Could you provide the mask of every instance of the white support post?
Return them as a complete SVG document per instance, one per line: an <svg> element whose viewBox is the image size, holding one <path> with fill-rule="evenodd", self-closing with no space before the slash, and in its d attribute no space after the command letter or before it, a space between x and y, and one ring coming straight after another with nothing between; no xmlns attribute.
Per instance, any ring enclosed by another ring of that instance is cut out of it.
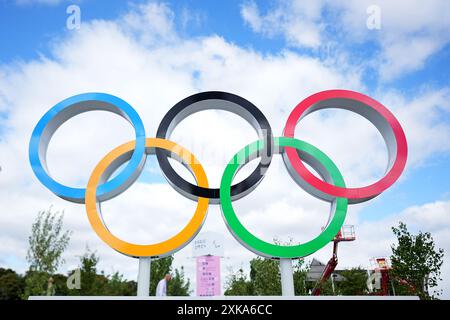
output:
<svg viewBox="0 0 450 320"><path fill-rule="evenodd" d="M139 260L138 283L137 292L137 296L149 296L150 277L151 263L151 258L149 257L140 257Z"/></svg>
<svg viewBox="0 0 450 320"><path fill-rule="evenodd" d="M331 274L331 279L332 287L333 295L336 295L335 292L334 276L334 273Z"/></svg>
<svg viewBox="0 0 450 320"><path fill-rule="evenodd" d="M295 296L294 285L293 276L292 259L289 259L283 258L281 259L280 260L280 269L281 279L282 295L285 296Z"/></svg>

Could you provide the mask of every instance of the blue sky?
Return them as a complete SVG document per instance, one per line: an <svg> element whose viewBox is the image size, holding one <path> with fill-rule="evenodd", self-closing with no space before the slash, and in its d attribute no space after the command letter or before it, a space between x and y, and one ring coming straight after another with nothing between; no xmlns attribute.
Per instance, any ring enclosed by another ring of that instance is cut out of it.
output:
<svg viewBox="0 0 450 320"><path fill-rule="evenodd" d="M368 30L365 26L365 1L357 2L337 1L331 5L323 1L301 3L297 0L275 1L250 1L242 0L220 1L130 1L84 0L80 1L34 0L11 1L0 0L0 87L0 143L0 149L6 154L18 145L6 131L26 135L39 113L27 122L18 116L16 110L25 110L23 104L4 103L16 97L42 100L43 105L34 109L42 111L49 108L45 103L55 102L69 93L85 86L76 82L64 88L57 87L45 100L30 87L19 85L35 78L34 67L44 74L49 74L47 81L58 81L52 77L55 64L62 69L61 74L65 76L72 65L95 67L94 58L80 58L72 54L79 44L81 50L89 50L96 45L89 36L100 34L113 43L122 43L122 37L128 39L139 53L156 57L179 71L181 84L183 76L197 78L200 88L209 88L207 79L213 78L221 72L228 78L226 67L215 72L216 65L209 60L209 49L219 55L222 51L231 52L228 60L238 64L242 56L243 61L261 63L261 70L272 63L278 66L280 83L307 82L308 78L280 79L290 70L285 65L290 61L300 70L316 70L311 86L306 85L296 94L273 93L273 110L279 107L276 101L297 101L313 90L347 85L386 103L392 103L393 112L404 122L411 149L408 167L404 175L395 185L380 196L355 210L362 230L371 229L371 223L391 223L403 219L411 219L414 228L422 229L432 225L428 231L435 231L443 246L450 246L448 239L442 236L450 227L450 218L444 218L444 223L421 221L417 212L427 212L432 204L443 204L445 208L450 208L450 108L448 104L450 85L450 26L441 16L448 4L444 1L435 1L442 9L422 8L419 0L405 8L393 1L380 1L382 25L381 30ZM161 10L151 13L153 18L160 18L168 24L167 30L163 30L144 19L152 27L127 25L123 17L131 13L142 18L152 4ZM66 7L76 3L81 9L81 31L66 29ZM184 46L193 45L195 51L214 72L198 67L203 61L181 57ZM184 72L177 64L176 53L164 60L158 52L167 48L179 54L188 71ZM139 182L164 182L160 174L147 171ZM24 265L24 260L6 251L4 261L11 265ZM223 86L250 93L259 91L247 85L234 86L232 79ZM180 84L176 96L181 97L197 86ZM155 44L148 32L175 38ZM157 123L166 110L144 111ZM99 88L122 91L106 81L98 80ZM271 122L282 123L285 115L278 115L270 108ZM117 26L118 32L104 25L95 25L94 21L110 22ZM138 41L134 38L143 35L150 38L150 44ZM7 168L11 158L5 157L0 164ZM90 75L88 69L79 71L80 78ZM123 89L123 94L133 97L132 90ZM272 79L273 92L277 90L277 81ZM147 166L153 169L156 165L153 158ZM49 197L40 203L59 201ZM336 154L343 159L349 158L344 154ZM20 130L19 119L26 128ZM34 189L38 189L39 185L30 182ZM36 191L40 198L46 192ZM415 17L415 21L408 20L408 15ZM169 96L162 101L174 101Z"/></svg>
<svg viewBox="0 0 450 320"><path fill-rule="evenodd" d="M64 26L67 18L66 9L69 4L77 3L77 1L68 2L64 0L55 5L29 4L15 5L8 1L1 1L0 6L0 15L2 27L0 31L0 37L4 41L0 55L1 61L6 62L16 59L23 59L36 58L40 53L49 54L48 42L69 32ZM266 41L243 26L240 14L240 7L241 1L214 2L210 1L196 0L192 1L176 1L168 2L175 13L180 14L185 10L195 11L201 18L200 23L193 23L188 26L183 26L181 21L177 21L177 28L188 36L198 36L216 33L228 39L241 45L254 47L258 50L274 52L283 47L283 39L275 39L271 41ZM82 9L82 18L84 22L94 19L113 19L118 17L129 9L131 2L118 0L86 0L78 2ZM144 3L147 1L133 1L132 3ZM12 39L10 30L14 30L14 36ZM264 0L261 4L265 4Z"/></svg>
<svg viewBox="0 0 450 320"><path fill-rule="evenodd" d="M0 4L0 17L1 21L0 38L2 42L2 49L0 53L0 62L7 63L17 60L37 58L41 54L51 54L48 44L71 32L65 28L65 22L68 16L65 11L69 4L79 4L82 9L82 21L88 21L98 19L114 19L125 13L129 8L131 4L145 3L146 1L95 0L59 1L55 4L48 5L37 3L14 4L14 0L2 0ZM255 33L243 23L240 11L241 6L248 2L237 0L219 2L196 0L189 1L166 1L177 16L182 15L184 11L198 15L198 21L194 21L185 26L180 19L175 21L180 32L186 36L203 36L213 34L217 34L241 46L253 48L264 53L275 53L285 48L286 44L281 34L268 39ZM446 63L450 58L450 45L446 44L443 49L428 57L424 66L412 74L402 76L389 83L389 87L412 93L424 84L435 87L441 87L449 84L450 65ZM366 59L376 54L378 45L373 38L368 41L348 43L342 43L355 59ZM255 1L262 12L268 12L276 6L277 1ZM298 48L290 46L290 49L309 53L320 57L323 53L317 50ZM376 74L368 70L366 74L368 84L376 85ZM330 33L337 32L343 41L346 34L339 34L339 28L327 26ZM332 15L337 13L332 11L324 14L323 19L332 19Z"/></svg>

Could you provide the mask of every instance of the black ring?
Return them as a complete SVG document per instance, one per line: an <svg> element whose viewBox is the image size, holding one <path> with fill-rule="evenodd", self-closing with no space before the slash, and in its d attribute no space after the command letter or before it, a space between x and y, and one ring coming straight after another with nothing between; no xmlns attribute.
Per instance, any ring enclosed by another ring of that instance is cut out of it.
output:
<svg viewBox="0 0 450 320"><path fill-rule="evenodd" d="M231 195L233 200L239 199L249 193L261 182L270 163L273 155L273 139L272 130L269 123L264 115L257 107L247 100L237 95L225 92L215 91L209 91L192 95L182 100L173 106L167 113L162 120L157 131L156 137L170 140L170 136L176 126L184 119L190 115L199 111L215 109L228 111L243 117L257 131L259 138L266 142L264 147L260 153L261 161L255 169L247 178L231 187ZM220 204L220 188L205 188L194 185L185 180L179 175L175 171L168 160L169 152L158 148L156 154L159 165L165 177L172 186L184 196L190 199L195 200L199 197L209 198L212 204Z"/></svg>

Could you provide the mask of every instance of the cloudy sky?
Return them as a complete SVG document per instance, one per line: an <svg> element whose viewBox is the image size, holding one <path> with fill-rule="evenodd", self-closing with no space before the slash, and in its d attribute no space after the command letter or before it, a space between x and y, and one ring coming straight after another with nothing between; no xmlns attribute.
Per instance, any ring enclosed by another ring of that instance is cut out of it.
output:
<svg viewBox="0 0 450 320"><path fill-rule="evenodd" d="M87 245L101 256L100 268L107 272L120 271L129 279L136 279L138 261L115 252L100 240L90 228L83 206L61 200L42 186L34 176L28 161L28 143L32 130L42 115L56 103L70 96L85 92L106 92L124 99L138 111L145 125L147 136L154 137L161 118L175 103L189 95L206 90L228 91L243 96L261 109L268 119L276 135L281 135L287 117L296 104L314 92L336 88L355 90L368 94L388 107L403 125L409 144L409 158L404 174L395 185L375 199L349 208L346 223L355 226L357 241L340 245L339 267L369 266L369 258L389 256L394 239L390 228L403 220L413 232L429 231L446 254L450 251L450 82L450 21L446 15L450 10L450 2L443 0L426 1L303 1L295 0L273 1L123 1L1 0L0 6L0 266L24 272L28 267L26 262L27 238L38 211L50 208L65 211L65 227L74 232L65 256L66 262L60 272L75 267ZM269 242L274 238L303 242L318 234L328 218L329 204L309 196L291 180L280 159L276 156L264 180L256 190L235 204L239 219L256 235ZM195 208L196 203L182 197L165 182L154 159L150 156L140 179L122 195L102 204L105 221L112 232L123 239L140 243L158 242L174 234L187 223ZM383 176L387 161L386 149L381 136L371 124L363 118L340 109L312 114L298 124L296 137L312 143L329 155L341 170L347 185L355 187L374 182ZM84 187L95 165L111 149L133 138L133 129L121 118L107 112L91 112L74 117L56 132L49 147L48 162L52 176L66 185ZM175 129L172 139L192 151L205 167L210 185L217 186L227 162L241 148L258 137L252 128L238 116L218 111L204 111L189 117ZM224 236L225 254L222 264L224 279L229 269L248 268L248 262L254 255L239 244L227 231L218 206L211 206L202 231L214 231ZM191 245L175 254L175 266L184 266L188 277L195 283ZM446 258L439 288L450 299L450 259ZM81 13L81 27L73 29L66 11L70 4L78 5ZM326 262L332 253L328 246L311 256ZM235 179L242 179L257 163L251 162ZM380 13L380 25L373 29L373 12ZM178 172L188 179L190 175L174 163Z"/></svg>

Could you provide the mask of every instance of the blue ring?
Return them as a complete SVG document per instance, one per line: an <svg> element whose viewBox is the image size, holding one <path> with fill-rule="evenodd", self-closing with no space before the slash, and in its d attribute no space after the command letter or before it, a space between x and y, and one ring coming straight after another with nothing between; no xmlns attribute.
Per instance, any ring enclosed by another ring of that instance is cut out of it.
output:
<svg viewBox="0 0 450 320"><path fill-rule="evenodd" d="M66 186L57 182L49 175L46 164L46 155L48 144L54 132L66 121L74 116L84 112L96 110L110 111L121 116L130 122L134 127L136 138L136 145L130 160L124 168L113 178L98 187L97 192L97 196L99 200L104 201L112 198L120 193L128 187L134 182L141 172L146 160L145 145L145 131L143 123L137 112L125 101L115 96L103 93L85 93L70 97L60 102L50 109L40 120L34 129L30 140L29 149L29 159L32 169L36 176L42 184L56 195L62 198L73 202L84 203L86 188L74 188Z"/></svg>

